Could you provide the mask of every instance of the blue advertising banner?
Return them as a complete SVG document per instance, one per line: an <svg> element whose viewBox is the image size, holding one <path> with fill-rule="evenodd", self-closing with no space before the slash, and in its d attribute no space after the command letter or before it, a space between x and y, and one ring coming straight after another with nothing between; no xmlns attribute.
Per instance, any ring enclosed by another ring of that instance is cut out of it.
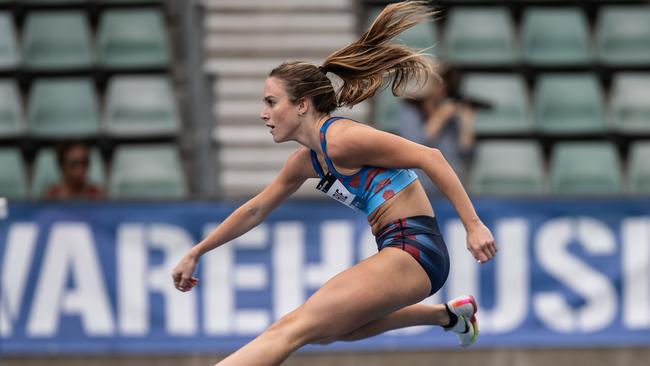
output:
<svg viewBox="0 0 650 366"><path fill-rule="evenodd" d="M43 353L150 353L229 352L241 346L286 313L298 306L326 280L376 251L376 245L364 217L333 202L291 202L276 210L265 222L247 234L205 255L196 271L201 283L192 292L182 293L173 288L170 272L182 255L237 207L232 204L173 203L169 204L47 204L9 203L8 217L0 222L0 353L8 355ZM467 292L478 297L481 334L477 347L558 346L585 347L650 345L650 200L476 200L475 204L483 221L492 229L500 248L496 260L479 266L465 248L465 230L449 204L440 200L433 203L450 252L452 269L445 287L424 303L438 303ZM436 327L423 326L395 331L363 341L306 347L318 351L453 348L458 340Z"/></svg>

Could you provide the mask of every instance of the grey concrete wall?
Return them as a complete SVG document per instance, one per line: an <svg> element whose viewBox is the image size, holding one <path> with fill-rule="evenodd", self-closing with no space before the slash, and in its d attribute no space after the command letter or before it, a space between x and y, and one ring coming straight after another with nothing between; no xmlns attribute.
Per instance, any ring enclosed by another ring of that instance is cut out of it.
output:
<svg viewBox="0 0 650 366"><path fill-rule="evenodd" d="M282 365L288 366L431 366L435 365L454 366L478 365L483 366L650 366L650 348L617 348L615 349L523 349L457 350L410 352L354 353L319 354L313 353L300 353L293 356ZM219 356L190 355L186 356L145 356L85 358L0 358L0 363L4 366L140 366L146 365L167 366L211 366L219 360Z"/></svg>

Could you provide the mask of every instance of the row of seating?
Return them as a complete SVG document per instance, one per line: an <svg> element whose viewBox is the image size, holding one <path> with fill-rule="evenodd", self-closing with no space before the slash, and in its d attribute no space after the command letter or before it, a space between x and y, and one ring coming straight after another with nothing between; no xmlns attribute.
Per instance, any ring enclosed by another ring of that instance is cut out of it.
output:
<svg viewBox="0 0 650 366"><path fill-rule="evenodd" d="M11 138L20 137L26 134L31 137L44 138L90 138L102 134L112 137L167 137L176 135L180 129L180 119L176 101L170 81L166 76L115 76L109 80L102 109L100 105L93 81L87 78L62 78L38 79L33 83L26 109L27 118L23 118L23 109L17 86L13 81L0 80L0 138ZM100 108L103 111L100 124Z"/></svg>
<svg viewBox="0 0 650 366"><path fill-rule="evenodd" d="M101 15L95 43L85 12L75 10L67 11L33 11L28 14L22 32L22 44L20 47L11 13L0 12L0 70L23 67L30 70L57 70L80 69L98 66L112 69L135 68L154 68L167 67L170 61L170 47L162 12L156 8L145 8L141 9L121 9L104 11Z"/></svg>
<svg viewBox="0 0 650 366"><path fill-rule="evenodd" d="M538 142L526 140L489 140L479 143L469 176L469 188L472 193L483 195L534 195L547 193L569 195L615 195L623 193L650 195L650 140L634 142L630 147L626 164L622 164L618 151L613 144L605 141L591 142L561 142L553 146L548 169L546 169L541 146Z"/></svg>
<svg viewBox="0 0 650 366"><path fill-rule="evenodd" d="M81 4L94 2L99 3L118 3L125 4L137 2L138 3L159 3L164 0L0 0L0 4L12 4L16 3L23 4L55 5Z"/></svg>
<svg viewBox="0 0 650 366"><path fill-rule="evenodd" d="M547 175L541 146L537 142L524 140L518 141L488 140L479 143L474 161L470 170L468 187L471 193L482 195L505 195L509 196L546 194L587 195L650 194L650 167L647 163L650 158L650 141L638 141L630 147L628 163L626 167L621 164L618 152L613 144L606 142L562 142L555 145L552 152ZM187 196L187 185L176 148L172 145L121 145L115 151L108 182L110 197L117 199L168 199L183 198ZM19 150L10 148L0 148L0 166L4 172L0 176L0 195L14 199L41 198L48 187L60 179L53 151L49 149L42 149L35 159L31 184L28 184L25 165ZM102 185L106 181L103 161L95 148L91 153L91 169L88 176L92 182Z"/></svg>
<svg viewBox="0 0 650 366"><path fill-rule="evenodd" d="M188 187L176 146L168 144L149 144L147 145L120 145L115 150L107 180L104 163L98 150L93 148L90 155L89 181L104 187L107 182L109 197L116 199L179 199L187 197ZM60 181L60 174L54 151L48 148L41 149L36 156L31 177L31 185L29 183L26 165L19 150L5 147L0 149L0 196L12 199L42 198L48 187Z"/></svg>
<svg viewBox="0 0 650 366"><path fill-rule="evenodd" d="M444 29L442 38L435 23L425 23L412 28L400 35L403 42L413 47L425 49L433 47L429 52L454 64L469 65L512 65L522 62L543 66L585 65L595 62L612 65L647 65L650 61L650 5L632 5L628 6L604 6L599 9L595 30L591 32L585 11L576 7L531 7L525 9L519 31L508 9L501 7L452 7L444 17ZM381 8L370 10L368 22L374 20Z"/></svg>
<svg viewBox="0 0 650 366"><path fill-rule="evenodd" d="M460 95L484 101L491 105L491 108L477 110L476 132L481 135L504 135L538 133L545 135L567 135L600 134L610 131L628 135L650 134L650 73L622 73L614 74L609 93L604 92L600 82L595 75L583 73L541 74L537 79L531 94L523 78L519 74L467 73L460 82ZM374 120L381 127L390 130L397 130L396 126L399 121L399 100L388 91L383 91L377 98Z"/></svg>

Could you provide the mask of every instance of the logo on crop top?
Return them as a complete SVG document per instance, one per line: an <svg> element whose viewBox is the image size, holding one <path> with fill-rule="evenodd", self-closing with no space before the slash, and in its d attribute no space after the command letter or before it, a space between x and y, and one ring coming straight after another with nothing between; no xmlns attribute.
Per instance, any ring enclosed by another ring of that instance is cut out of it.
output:
<svg viewBox="0 0 650 366"><path fill-rule="evenodd" d="M345 202L348 198L348 196L347 196L342 193L337 189L336 189L332 196L334 199Z"/></svg>

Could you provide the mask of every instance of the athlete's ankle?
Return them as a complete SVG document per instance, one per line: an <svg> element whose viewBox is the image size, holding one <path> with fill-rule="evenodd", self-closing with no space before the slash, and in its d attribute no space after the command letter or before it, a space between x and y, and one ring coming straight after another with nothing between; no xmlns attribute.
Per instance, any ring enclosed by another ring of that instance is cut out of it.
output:
<svg viewBox="0 0 650 366"><path fill-rule="evenodd" d="M444 304L448 316L450 321L446 324L441 326L446 329L450 329L454 327L458 322L458 316L451 311L447 303Z"/></svg>

